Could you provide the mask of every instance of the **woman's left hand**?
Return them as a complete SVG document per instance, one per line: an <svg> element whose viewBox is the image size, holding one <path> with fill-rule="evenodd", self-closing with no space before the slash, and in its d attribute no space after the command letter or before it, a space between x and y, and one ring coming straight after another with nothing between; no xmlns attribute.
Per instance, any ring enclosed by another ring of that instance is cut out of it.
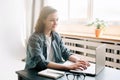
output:
<svg viewBox="0 0 120 80"><path fill-rule="evenodd" d="M83 69L88 69L86 68L90 66L90 65L88 61L82 60L78 60L74 63L81 64Z"/></svg>
<svg viewBox="0 0 120 80"><path fill-rule="evenodd" d="M75 62L79 62L81 64L88 66L90 66L89 62L84 60L78 60Z"/></svg>

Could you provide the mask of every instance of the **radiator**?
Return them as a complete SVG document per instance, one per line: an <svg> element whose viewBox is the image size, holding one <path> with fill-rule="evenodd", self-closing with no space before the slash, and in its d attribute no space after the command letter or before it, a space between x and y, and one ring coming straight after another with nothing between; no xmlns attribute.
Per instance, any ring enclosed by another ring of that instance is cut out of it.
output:
<svg viewBox="0 0 120 80"><path fill-rule="evenodd" d="M89 60L87 61L95 62L95 53L96 55L95 50L95 48L100 45L102 44L106 44L106 55L105 60L106 60L105 64L106 66L118 69L120 69L120 42L114 41L105 40L97 39L85 38L81 37L77 37L77 38L73 36L69 36L61 35L62 37L62 39L66 47L73 53L81 55L79 57L79 58L83 58Z"/></svg>

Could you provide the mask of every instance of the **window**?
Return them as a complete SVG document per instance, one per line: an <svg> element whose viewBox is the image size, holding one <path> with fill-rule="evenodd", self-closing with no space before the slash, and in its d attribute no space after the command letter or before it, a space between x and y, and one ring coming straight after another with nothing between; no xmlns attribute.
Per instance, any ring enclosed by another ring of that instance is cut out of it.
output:
<svg viewBox="0 0 120 80"><path fill-rule="evenodd" d="M94 18L99 18L100 20L104 20L111 23L111 21L115 23L113 24L118 24L120 20L120 9L119 9L120 7L119 2L120 4L120 0L44 0L46 1L45 4L45 5L49 5L52 6L58 10L59 14L60 21L76 21L80 22L81 21L85 21L85 22L89 20L96 19Z"/></svg>
<svg viewBox="0 0 120 80"><path fill-rule="evenodd" d="M75 20L78 19L76 20L80 19L78 20L82 19L86 19L87 17L87 13L88 9L87 11L88 6L87 3L88 5L88 0L46 0L45 5L48 5L53 7L57 9L59 13L60 18L61 22L63 20L72 20L73 19Z"/></svg>
<svg viewBox="0 0 120 80"><path fill-rule="evenodd" d="M83 19L87 18L87 5L88 7L87 3L88 5L88 0L69 0L70 2L70 19Z"/></svg>
<svg viewBox="0 0 120 80"><path fill-rule="evenodd" d="M58 11L60 20L67 20L68 16L68 0L46 0L45 6L46 5L51 6L57 9Z"/></svg>
<svg viewBox="0 0 120 80"><path fill-rule="evenodd" d="M98 18L109 21L120 21L120 7L119 3L120 5L120 0L94 0L93 7L93 16L94 18Z"/></svg>

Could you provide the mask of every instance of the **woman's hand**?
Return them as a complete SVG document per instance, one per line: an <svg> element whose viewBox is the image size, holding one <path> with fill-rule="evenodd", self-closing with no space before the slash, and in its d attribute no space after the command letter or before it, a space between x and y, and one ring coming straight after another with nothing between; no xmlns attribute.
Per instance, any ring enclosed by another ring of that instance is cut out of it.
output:
<svg viewBox="0 0 120 80"><path fill-rule="evenodd" d="M90 66L89 62L84 60L77 60L76 63L82 64L88 67L89 66Z"/></svg>
<svg viewBox="0 0 120 80"><path fill-rule="evenodd" d="M69 69L79 69L83 70L87 69L88 66L90 66L89 62L84 60L82 60L81 56L77 54L74 54L70 56L69 59L70 61L74 62L73 66L72 64L70 68L69 66Z"/></svg>
<svg viewBox="0 0 120 80"><path fill-rule="evenodd" d="M89 62L81 60L79 60L74 63L70 65L67 65L68 69L71 70L78 69L83 70L87 69L88 66L90 66Z"/></svg>

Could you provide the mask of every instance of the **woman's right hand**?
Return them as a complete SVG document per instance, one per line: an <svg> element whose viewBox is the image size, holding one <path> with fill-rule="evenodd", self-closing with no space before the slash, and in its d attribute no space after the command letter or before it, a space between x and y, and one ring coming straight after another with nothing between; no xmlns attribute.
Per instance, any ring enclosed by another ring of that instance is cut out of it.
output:
<svg viewBox="0 0 120 80"><path fill-rule="evenodd" d="M73 70L78 69L83 70L87 69L88 66L79 62L75 62L77 63L74 63L70 65L68 65L66 66L68 70Z"/></svg>

